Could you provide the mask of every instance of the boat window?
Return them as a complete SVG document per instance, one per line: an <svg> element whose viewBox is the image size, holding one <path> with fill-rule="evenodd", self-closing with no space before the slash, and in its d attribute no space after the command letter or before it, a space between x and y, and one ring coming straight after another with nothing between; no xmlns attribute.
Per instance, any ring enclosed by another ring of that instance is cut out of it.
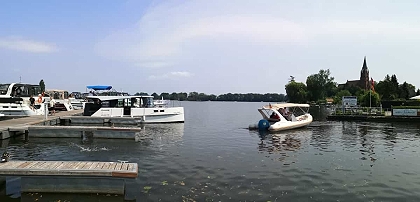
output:
<svg viewBox="0 0 420 202"><path fill-rule="evenodd" d="M123 103L123 99L118 99L118 102L117 107L123 107L124 106Z"/></svg>
<svg viewBox="0 0 420 202"><path fill-rule="evenodd" d="M154 110L154 112L158 112L160 110Z"/></svg>
<svg viewBox="0 0 420 202"><path fill-rule="evenodd" d="M6 95L7 94L8 86L9 88L10 84L0 84L0 94L2 95Z"/></svg>
<svg viewBox="0 0 420 202"><path fill-rule="evenodd" d="M37 96L40 94L41 94L41 88L39 86L33 85L28 87L28 93L30 97L30 95Z"/></svg>
<svg viewBox="0 0 420 202"><path fill-rule="evenodd" d="M127 107L131 107L131 99L124 99L124 106Z"/></svg>
<svg viewBox="0 0 420 202"><path fill-rule="evenodd" d="M19 97L30 97L29 90L29 88L32 86L28 85L21 84L17 84L13 87L12 92L12 96Z"/></svg>
<svg viewBox="0 0 420 202"><path fill-rule="evenodd" d="M164 110L160 110L160 112L164 112Z"/></svg>
<svg viewBox="0 0 420 202"><path fill-rule="evenodd" d="M102 103L102 107L110 107L110 102L108 101L103 101Z"/></svg>

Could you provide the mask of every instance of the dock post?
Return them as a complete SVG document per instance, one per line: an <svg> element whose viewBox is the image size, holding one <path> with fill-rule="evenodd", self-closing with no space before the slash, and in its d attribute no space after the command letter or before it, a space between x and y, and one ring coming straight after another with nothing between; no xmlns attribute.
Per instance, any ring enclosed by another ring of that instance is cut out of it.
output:
<svg viewBox="0 0 420 202"><path fill-rule="evenodd" d="M44 103L44 119L47 120L48 116L48 112L49 114L48 109L48 103Z"/></svg>

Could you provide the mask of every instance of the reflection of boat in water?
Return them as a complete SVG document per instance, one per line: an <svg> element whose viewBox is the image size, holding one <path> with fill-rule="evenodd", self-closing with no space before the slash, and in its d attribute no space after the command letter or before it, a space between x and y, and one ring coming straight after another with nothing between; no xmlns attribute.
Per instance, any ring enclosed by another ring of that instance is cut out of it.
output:
<svg viewBox="0 0 420 202"><path fill-rule="evenodd" d="M295 151L301 148L301 142L300 138L296 137L296 134L271 134L265 133L262 131L258 133L261 140L258 146L259 151L265 151L270 153L284 151Z"/></svg>
<svg viewBox="0 0 420 202"><path fill-rule="evenodd" d="M263 117L257 124L250 125L248 129L253 129L273 131L280 131L298 128L306 126L310 124L313 120L312 116L308 113L309 109L309 105L307 104L283 103L279 104L269 104L268 106L264 106L259 109L258 110Z"/></svg>
<svg viewBox="0 0 420 202"><path fill-rule="evenodd" d="M184 134L184 124L180 123L171 123L169 124L152 124L143 125L141 126L142 130L140 133L140 137L137 140L139 141L146 140L150 139L155 143L168 145L166 144L173 144L178 142L181 141Z"/></svg>

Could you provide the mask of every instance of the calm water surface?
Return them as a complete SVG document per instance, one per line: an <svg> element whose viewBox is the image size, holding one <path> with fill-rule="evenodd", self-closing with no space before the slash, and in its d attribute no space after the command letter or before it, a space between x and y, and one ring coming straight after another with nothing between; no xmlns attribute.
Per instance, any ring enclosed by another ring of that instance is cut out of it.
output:
<svg viewBox="0 0 420 202"><path fill-rule="evenodd" d="M256 131L248 131L247 126L258 121L260 116L257 110L264 103L218 102L183 102L187 119L184 124L145 125L142 133L151 138L138 142L131 140L31 139L27 142L20 140L10 140L1 144L3 148L7 147L14 160L79 160L112 161L124 160L139 163L139 177L127 183L126 197L87 195L20 194L18 178L8 178L7 188L0 188L0 201L173 201L405 201L420 201L420 124L345 122L315 121L307 128L273 134L263 134Z"/></svg>

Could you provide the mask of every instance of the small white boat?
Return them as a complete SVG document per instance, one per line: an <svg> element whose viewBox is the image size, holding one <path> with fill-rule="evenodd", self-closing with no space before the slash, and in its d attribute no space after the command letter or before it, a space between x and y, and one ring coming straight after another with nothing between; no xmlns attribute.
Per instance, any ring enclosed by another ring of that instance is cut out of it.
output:
<svg viewBox="0 0 420 202"><path fill-rule="evenodd" d="M303 127L309 125L313 121L313 117L308 113L309 109L309 104L284 103L279 104L271 104L262 107L258 109L258 110L263 117L257 124L253 124L249 126L249 129L253 129L273 131L280 131L298 128Z"/></svg>

